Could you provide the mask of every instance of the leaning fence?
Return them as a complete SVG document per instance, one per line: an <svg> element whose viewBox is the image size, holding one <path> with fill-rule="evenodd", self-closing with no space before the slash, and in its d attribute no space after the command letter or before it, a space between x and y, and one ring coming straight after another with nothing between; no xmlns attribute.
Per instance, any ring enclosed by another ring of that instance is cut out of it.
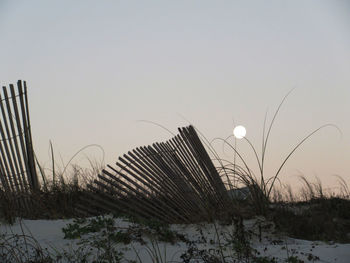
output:
<svg viewBox="0 0 350 263"><path fill-rule="evenodd" d="M13 84L9 84L9 89L5 86L2 87L2 92L0 92L0 169L0 190L4 192L9 197L15 199L15 203L19 208L27 210L30 209L30 202L26 197L28 193L39 189L39 184L36 171L31 131L26 81L18 80L16 89Z"/></svg>
<svg viewBox="0 0 350 263"><path fill-rule="evenodd" d="M119 212L140 218L151 218L170 223L183 223L222 218L233 215L231 200L223 182L193 126L179 128L179 134L165 142L155 143L151 146L139 147L121 156L115 166L108 165L93 182L86 186L90 189L84 192L81 202L76 203L77 208L81 213L94 215L103 212ZM32 193L40 190L35 164L29 112L27 89L26 83L19 80L16 87L11 84L7 87L3 87L0 96L0 193L5 195L15 205L14 209L22 212L18 214L30 214L30 210L33 205Z"/></svg>
<svg viewBox="0 0 350 263"><path fill-rule="evenodd" d="M221 217L233 212L230 206L230 198L223 182L204 147L193 126L178 129L180 134L165 142L155 143L151 146L137 148L120 157L115 167L108 165L93 183L87 186L93 191L85 195L85 202L79 205L79 209L94 215L94 211L102 209L107 212L119 212L137 217L157 219L168 223L183 222L192 222Z"/></svg>

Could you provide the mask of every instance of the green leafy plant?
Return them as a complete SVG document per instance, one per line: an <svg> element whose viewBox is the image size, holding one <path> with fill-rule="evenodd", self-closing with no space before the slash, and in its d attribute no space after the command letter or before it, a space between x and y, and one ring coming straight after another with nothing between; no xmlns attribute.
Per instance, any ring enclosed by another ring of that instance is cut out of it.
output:
<svg viewBox="0 0 350 263"><path fill-rule="evenodd" d="M284 261L287 263L304 263L304 261L300 259L296 256L290 256Z"/></svg>
<svg viewBox="0 0 350 263"><path fill-rule="evenodd" d="M75 219L73 223L62 229L64 234L64 238L69 239L79 239L78 244L82 247L89 247L96 251L95 258L93 262L98 263L114 263L119 262L123 257L123 253L117 249L117 244L129 244L131 241L131 237L128 233L117 228L115 225L114 219L110 217L99 216L95 218L85 219Z"/></svg>
<svg viewBox="0 0 350 263"><path fill-rule="evenodd" d="M251 261L254 263L277 263L279 262L275 259L277 258L272 257L268 257L264 256L265 257L256 257Z"/></svg>
<svg viewBox="0 0 350 263"><path fill-rule="evenodd" d="M156 220L152 219L148 220L142 219L134 219L136 218L130 220L135 224L131 227L133 228L133 232L137 231L141 236L144 235L156 240L173 244L177 241L185 241L185 236L180 234L175 231L171 230L169 224Z"/></svg>

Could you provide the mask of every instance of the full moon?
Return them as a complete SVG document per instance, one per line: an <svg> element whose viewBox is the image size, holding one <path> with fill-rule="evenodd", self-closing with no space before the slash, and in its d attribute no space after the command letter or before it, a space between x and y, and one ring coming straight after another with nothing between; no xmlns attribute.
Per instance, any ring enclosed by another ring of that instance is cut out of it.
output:
<svg viewBox="0 0 350 263"><path fill-rule="evenodd" d="M234 136L238 139L240 139L244 138L246 134L246 130L245 127L244 127L240 125L238 126L236 126L233 131Z"/></svg>

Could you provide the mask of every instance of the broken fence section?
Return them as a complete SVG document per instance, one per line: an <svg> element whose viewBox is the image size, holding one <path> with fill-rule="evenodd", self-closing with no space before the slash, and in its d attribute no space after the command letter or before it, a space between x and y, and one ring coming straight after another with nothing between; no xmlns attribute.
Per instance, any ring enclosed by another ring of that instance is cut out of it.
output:
<svg viewBox="0 0 350 263"><path fill-rule="evenodd" d="M94 211L120 212L136 217L157 219L169 223L193 222L223 217L233 213L228 193L226 188L195 130L193 126L179 128L179 134L166 142L155 143L151 146L139 147L120 157L115 167L108 165L93 183L87 186L94 192L87 195L79 208L90 214L94 214Z"/></svg>

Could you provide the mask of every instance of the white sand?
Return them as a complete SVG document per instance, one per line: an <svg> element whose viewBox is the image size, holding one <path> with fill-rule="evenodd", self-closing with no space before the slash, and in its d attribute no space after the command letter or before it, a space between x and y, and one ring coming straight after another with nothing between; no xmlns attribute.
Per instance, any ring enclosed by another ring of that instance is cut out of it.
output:
<svg viewBox="0 0 350 263"><path fill-rule="evenodd" d="M266 256L275 257L279 262L283 262L289 256L293 255L307 262L314 262L308 260L309 254L320 259L318 262L350 263L350 244L328 244L324 242L316 242L294 239L275 234L273 227L263 233L261 243L257 235L257 222L260 221L258 219L245 221L246 229L252 231L253 235L251 239L251 243L253 248L260 252L260 256ZM7 236L14 234L22 235L22 228L24 233L34 237L43 248L47 248L51 252L55 251L61 253L64 251L72 251L77 248L77 242L80 240L66 240L61 229L74 220L69 220L26 220L18 221L12 226L2 224L0 227L0 234ZM201 248L212 249L218 245L218 238L213 224L203 224L201 225L172 225L171 229L176 231L185 235L191 240L196 241L197 247ZM139 256L144 263L152 262L152 253L155 251L149 241L147 247L134 241L131 245L118 245L123 252L126 259L138 260ZM187 249L186 244L180 242L174 245L159 242L157 245L159 247L161 256L167 259L161 262L168 262L172 261L181 262L180 256ZM221 242L223 242L224 236L233 232L233 226L221 226L217 225ZM129 226L129 223L117 218L115 226L124 227ZM199 229L201 230L207 242L203 242ZM225 252L228 255L233 252L229 250ZM210 239L214 243L210 245ZM211 249L212 254L216 252ZM203 262L201 261L192 261L195 262Z"/></svg>

